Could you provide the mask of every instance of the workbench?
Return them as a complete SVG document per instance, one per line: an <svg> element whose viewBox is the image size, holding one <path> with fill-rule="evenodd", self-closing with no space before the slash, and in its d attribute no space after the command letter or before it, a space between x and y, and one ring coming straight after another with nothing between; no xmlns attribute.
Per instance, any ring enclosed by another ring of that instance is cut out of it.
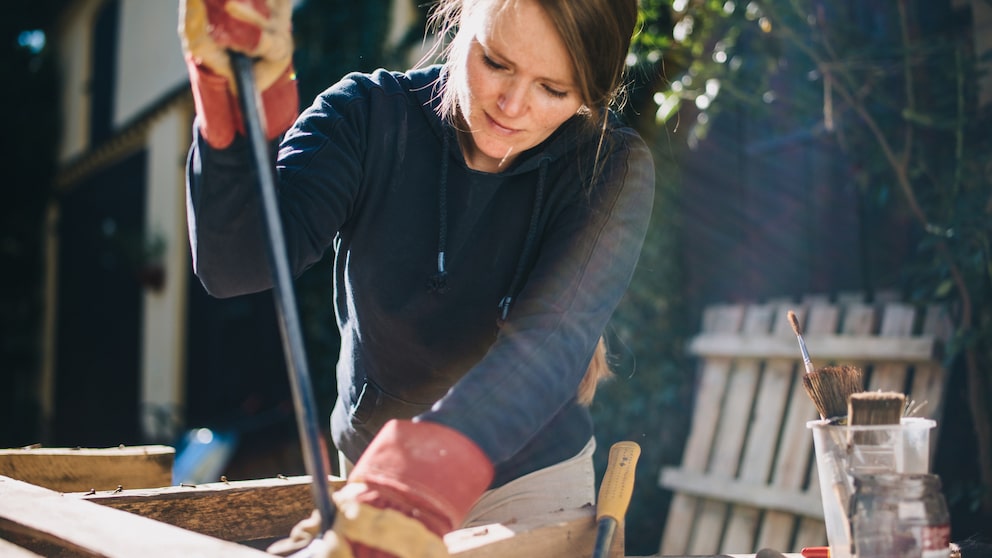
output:
<svg viewBox="0 0 992 558"><path fill-rule="evenodd" d="M37 446L0 450L0 555L16 557L59 556L96 556L114 558L216 557L251 558L273 557L264 550L270 543L287 536L294 525L313 511L311 476L304 475L242 480L221 479L213 483L173 485L174 448L165 445L123 446L108 448L48 448ZM587 506L517 521L456 530L444 537L452 558L584 558L591 555L596 535L595 507ZM609 558L625 558L623 525L616 530ZM332 490L344 485L344 479L332 476L327 480Z"/></svg>

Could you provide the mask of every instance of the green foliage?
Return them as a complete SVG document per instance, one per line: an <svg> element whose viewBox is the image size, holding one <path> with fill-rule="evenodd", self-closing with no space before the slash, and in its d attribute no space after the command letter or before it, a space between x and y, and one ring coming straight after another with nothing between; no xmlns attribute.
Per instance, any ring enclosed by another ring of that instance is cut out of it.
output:
<svg viewBox="0 0 992 558"><path fill-rule="evenodd" d="M367 72L392 63L391 52L387 52L386 36L390 22L391 4L390 0L365 0L361 2L346 0L310 0L303 3L294 13L294 36L296 43L294 62L300 83L301 101L307 104L320 92L337 81L348 72L357 71Z"/></svg>

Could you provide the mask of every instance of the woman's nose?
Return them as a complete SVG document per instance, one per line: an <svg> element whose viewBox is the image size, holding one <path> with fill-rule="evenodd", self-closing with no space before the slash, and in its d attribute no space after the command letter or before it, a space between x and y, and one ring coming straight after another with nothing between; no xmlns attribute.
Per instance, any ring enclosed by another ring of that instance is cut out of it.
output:
<svg viewBox="0 0 992 558"><path fill-rule="evenodd" d="M510 84L503 90L498 99L497 106L502 112L508 116L518 116L524 111L526 104L526 88L522 83L515 82Z"/></svg>

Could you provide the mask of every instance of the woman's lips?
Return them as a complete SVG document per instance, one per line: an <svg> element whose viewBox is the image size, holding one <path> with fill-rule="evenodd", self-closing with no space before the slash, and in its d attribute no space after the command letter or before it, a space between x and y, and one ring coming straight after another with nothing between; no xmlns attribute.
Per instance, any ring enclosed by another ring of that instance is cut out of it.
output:
<svg viewBox="0 0 992 558"><path fill-rule="evenodd" d="M518 130L511 128L505 126L501 124L493 118L487 113L485 115L488 123L493 130L497 133L504 135L511 135L518 131Z"/></svg>

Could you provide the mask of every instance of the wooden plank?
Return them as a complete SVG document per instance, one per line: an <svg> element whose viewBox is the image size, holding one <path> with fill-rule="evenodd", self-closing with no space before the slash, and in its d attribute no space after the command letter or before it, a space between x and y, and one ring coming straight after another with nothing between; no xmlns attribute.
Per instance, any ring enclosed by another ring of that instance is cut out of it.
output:
<svg viewBox="0 0 992 558"><path fill-rule="evenodd" d="M930 432L930 454L931 464L936 454L940 436L939 420L943 412L944 395L949 377L941 364L923 364L916 367L914 371L913 380L908 396L915 404L920 404L924 406L914 415L932 418L938 421L938 426ZM953 324L944 305L932 305L927 308L923 324L923 332L935 335L942 343L946 343L953 333Z"/></svg>
<svg viewBox="0 0 992 558"><path fill-rule="evenodd" d="M80 556L161 558L179 556L186 558L225 556L231 558L272 557L264 552L111 507L107 498L76 494L63 494L6 477L0 477L0 535L13 549L25 549L17 556L32 557L31 550L45 556ZM595 508L589 506L579 509L562 511L517 521L458 530L448 534L445 541L452 558L493 558L509 556L540 556L544 558L585 558L591 556L596 534ZM196 487L204 500L231 497L242 491L255 491L262 495L284 497L284 493L273 490L271 479L233 483L234 487ZM154 491L144 496L134 493L117 496L118 502L145 500L147 504L168 507L183 499L164 497L165 491ZM623 557L623 528L621 524L611 550L611 558ZM287 485L306 487L307 477L284 479ZM259 518L259 529L269 530L263 518ZM235 513L240 512L238 500L230 503ZM102 499L107 505L95 504Z"/></svg>
<svg viewBox="0 0 992 558"><path fill-rule="evenodd" d="M127 488L162 487L172 484L172 469L175 451L172 447L156 445L144 446L123 446L112 448L43 448L0 449L0 474L39 486L62 492L77 492L91 490L113 490L120 486Z"/></svg>
<svg viewBox="0 0 992 558"><path fill-rule="evenodd" d="M737 473L751 417L752 406L760 372L760 360L752 359L737 359L728 378L727 389L709 465L707 470L710 476L721 478L734 477ZM693 535L690 540L689 554L706 555L717 553L721 539L712 534L724 532L728 508L725 502L712 499L703 499L693 528ZM765 305L751 305L746 308L743 330L745 334L767 334L771 327L773 307Z"/></svg>
<svg viewBox="0 0 992 558"><path fill-rule="evenodd" d="M821 334L815 335L811 333L805 336L808 347L816 347L816 354L819 361L847 362L854 361L891 361L899 363L917 363L932 364L938 362L938 340L931 335L888 337L853 337L849 335ZM703 357L768 358L794 358L797 349L795 337L756 334L746 335L708 333L693 337L687 348L692 354Z"/></svg>
<svg viewBox="0 0 992 558"><path fill-rule="evenodd" d="M4 556L6 558L42 558L41 555L37 554L3 539L0 539L0 556Z"/></svg>
<svg viewBox="0 0 992 558"><path fill-rule="evenodd" d="M682 468L691 471L702 471L706 468L715 433L731 360L724 358L713 358L704 360L701 366L699 383L696 390L690 431L682 459ZM681 555L687 551L698 502L696 497L676 492L673 496L663 533L660 548L661 555ZM704 330L722 332L737 331L743 318L743 306L720 305L708 307L704 312Z"/></svg>
<svg viewBox="0 0 992 558"><path fill-rule="evenodd" d="M876 309L870 305L862 303L853 303L844 307L842 320L841 333L853 337L869 335L876 331L878 319Z"/></svg>
<svg viewBox="0 0 992 558"><path fill-rule="evenodd" d="M772 335L792 340L795 347L791 358L769 358L765 363L755 401L753 417L748 430L747 443L738 477L741 481L767 490L766 485L770 477L790 392L798 351L793 331L787 317L792 305L776 305L771 307L773 324ZM763 505L759 502L744 502L732 507L721 547L721 552L732 552L744 550L756 551L755 540L761 520Z"/></svg>
<svg viewBox="0 0 992 558"><path fill-rule="evenodd" d="M797 492L801 490L812 464L812 437L805 423L819 417L814 406L803 388L801 378L806 372L798 356L791 366L792 382L788 408L770 481L771 486L787 492ZM797 522L796 515L776 510L768 510L757 535L757 548L795 549L792 538ZM839 321L840 309L835 305L817 304L807 308L801 308L796 312L801 324L805 322L804 331L812 335L819 335L836 331ZM822 508L818 487L815 483L804 492L806 497L815 498L822 518ZM818 546L820 542L806 546Z"/></svg>
<svg viewBox="0 0 992 558"><path fill-rule="evenodd" d="M779 511L792 515L799 515L823 521L823 511L819 495L801 491L787 491L778 487L763 485L732 478L723 478L700 472L692 472L673 467L663 468L662 480L663 486L704 498L752 507ZM752 542L737 550L746 550L753 546ZM721 550L722 554L728 553Z"/></svg>
<svg viewBox="0 0 992 558"><path fill-rule="evenodd" d="M314 507L311 492L311 476L299 476L242 481L234 481L185 486L89 493L72 493L65 496L85 500L125 511L192 531L229 541L240 542L285 537L297 522L309 516ZM329 481L334 490L343 485L346 480L333 476Z"/></svg>
<svg viewBox="0 0 992 558"><path fill-rule="evenodd" d="M511 523L488 525L457 530L445 536L445 542L452 558L505 558L509 556L552 558L587 558L591 556L595 541L596 528L595 519L595 510L591 505L583 508L561 511ZM612 558L622 557L622 540L615 540L611 553ZM620 537L624 527L619 525L616 534Z"/></svg>
<svg viewBox="0 0 992 558"><path fill-rule="evenodd" d="M916 312L914 307L906 304L890 303L884 306L879 338L905 338L911 336ZM896 391L905 394L908 370L905 362L894 361L886 359L875 364L870 375L868 390Z"/></svg>
<svg viewBox="0 0 992 558"><path fill-rule="evenodd" d="M58 492L0 475L0 537L17 545L46 556L96 556L108 558L173 558L178 555L187 558L226 556L233 558L272 557L266 553L244 546L196 533L119 510L74 498L68 498Z"/></svg>

